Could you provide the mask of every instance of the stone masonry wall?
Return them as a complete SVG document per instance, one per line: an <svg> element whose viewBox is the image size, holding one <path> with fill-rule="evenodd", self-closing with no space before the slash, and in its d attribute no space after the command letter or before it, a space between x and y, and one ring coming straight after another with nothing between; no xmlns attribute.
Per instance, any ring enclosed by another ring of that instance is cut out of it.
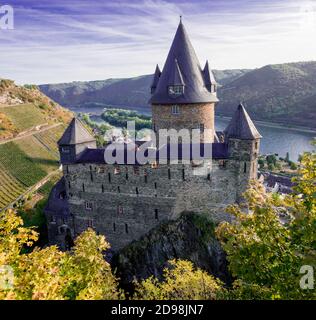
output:
<svg viewBox="0 0 316 320"><path fill-rule="evenodd" d="M161 129L173 129L177 130L186 129L192 130L193 129L199 129L201 124L205 125L204 126L204 130L212 130L212 133L202 137L201 141L203 141L206 143L214 143L214 111L215 103L209 103L205 104L178 104L179 114L172 114L172 105L152 105L152 117L153 129L156 133Z"/></svg>
<svg viewBox="0 0 316 320"><path fill-rule="evenodd" d="M131 165L127 166L80 164L64 166L64 173L69 200L70 210L74 217L74 222L72 233L76 236L89 227L93 227L97 233L104 234L111 244L114 250L120 249L132 241L138 238L163 221L178 218L182 211L208 212L215 221L219 221L229 218L225 211L226 206L236 201L238 178L236 163L228 160L212 161L208 163L209 170L203 171L203 175L194 175L192 171L198 169L189 164L159 165L156 169L149 165L135 167Z"/></svg>

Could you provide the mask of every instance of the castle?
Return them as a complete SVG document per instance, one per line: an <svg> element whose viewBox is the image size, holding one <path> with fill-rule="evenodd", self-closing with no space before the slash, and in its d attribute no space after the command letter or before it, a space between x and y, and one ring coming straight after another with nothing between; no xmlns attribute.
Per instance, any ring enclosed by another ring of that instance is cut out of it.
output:
<svg viewBox="0 0 316 320"><path fill-rule="evenodd" d="M74 118L58 143L63 171L63 178L56 184L51 193L45 210L50 244L56 244L63 249L71 247L74 238L88 228L92 228L99 234L104 234L114 250L120 249L143 235L164 221L175 219L183 212L207 213L215 222L230 219L224 209L230 204L239 202L250 180L257 178L257 161L261 137L243 106L239 105L228 126L221 135L215 131L214 110L217 99L217 84L207 61L204 69L201 68L195 53L181 20L162 72L157 65L151 88L152 130L156 133L171 129L179 130L188 129L191 138L194 130L198 128L200 133L200 149L203 154L203 161L197 161L190 156L185 158L182 151L186 147L181 138L175 143L169 137L164 145L157 137L156 147L144 144L144 140L131 143L121 143L123 157L114 163L105 160L105 149L97 148L96 141L78 119ZM129 154L135 154L143 145L151 161L144 163L127 161ZM173 157L171 150L174 145L179 152L177 157ZM190 139L189 151L195 147ZM194 174L198 168L203 169L199 174ZM108 144L116 146L117 141Z"/></svg>

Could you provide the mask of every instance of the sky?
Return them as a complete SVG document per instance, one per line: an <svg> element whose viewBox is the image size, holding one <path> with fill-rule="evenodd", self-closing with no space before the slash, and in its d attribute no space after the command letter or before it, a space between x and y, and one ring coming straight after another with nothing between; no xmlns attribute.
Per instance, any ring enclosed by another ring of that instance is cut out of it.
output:
<svg viewBox="0 0 316 320"><path fill-rule="evenodd" d="M212 69L257 68L269 64L302 61L316 60L316 0L182 0L176 1L154 0L120 0L116 1L86 0L0 0L0 19L2 15L1 5L12 5L14 12L14 30L0 29L0 78L10 78L21 84L40 84L131 77L153 73L157 63L162 68L176 30L180 14L202 66L208 58Z"/></svg>

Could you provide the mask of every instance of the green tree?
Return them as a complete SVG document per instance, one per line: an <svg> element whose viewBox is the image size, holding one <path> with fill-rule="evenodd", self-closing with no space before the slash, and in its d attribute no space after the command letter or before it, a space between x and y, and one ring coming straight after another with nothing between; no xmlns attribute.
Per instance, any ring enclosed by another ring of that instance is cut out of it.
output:
<svg viewBox="0 0 316 320"><path fill-rule="evenodd" d="M38 237L38 234L31 228L27 228L23 226L23 220L15 214L14 210L10 210L0 213L0 266L9 266L14 271L14 279L13 286L8 288L0 288L0 299L35 299L33 300L52 299L116 299L123 297L117 287L117 282L111 271L110 265L104 259L103 252L110 247L103 236L97 236L94 231L90 229L81 234L75 241L75 245L71 251L67 252L60 252L56 246L51 246L44 249L35 248L31 253L22 253L25 246L31 247Z"/></svg>
<svg viewBox="0 0 316 320"><path fill-rule="evenodd" d="M187 300L198 299L213 300L222 296L225 291L221 282L206 272L198 268L194 268L193 264L189 261L179 260L170 260L170 268L165 268L163 276L164 280L160 281L152 276L145 280L140 282L136 282L136 291L134 299L159 300Z"/></svg>
<svg viewBox="0 0 316 320"><path fill-rule="evenodd" d="M299 172L299 177L295 179L296 185L292 194L284 198L273 194L266 194L263 186L254 181L244 196L245 202L240 205L232 205L227 209L235 218L234 223L222 222L215 232L221 241L229 262L229 268L233 276L238 279L234 288L230 293L248 298L250 291L256 297L264 297L288 299L307 299L316 297L315 291L301 289L299 285L300 275L299 271L301 266L307 264L315 265L316 257L315 253L316 244L316 153L304 153Z"/></svg>

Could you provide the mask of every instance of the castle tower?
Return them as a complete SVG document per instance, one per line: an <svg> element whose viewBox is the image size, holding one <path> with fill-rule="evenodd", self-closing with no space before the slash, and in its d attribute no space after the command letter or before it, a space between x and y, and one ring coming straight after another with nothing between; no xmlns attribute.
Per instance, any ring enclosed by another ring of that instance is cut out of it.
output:
<svg viewBox="0 0 316 320"><path fill-rule="evenodd" d="M74 163L86 148L96 148L96 141L94 137L90 134L79 119L74 118L71 122L61 138L58 142L58 144L60 155L60 160L62 164L69 164Z"/></svg>
<svg viewBox="0 0 316 320"><path fill-rule="evenodd" d="M238 192L237 199L241 199L242 193L246 190L249 180L256 179L257 177L257 165L261 136L248 114L246 110L242 104L239 105L233 117L224 132L225 136L225 141L228 145L229 158L235 161L235 165L238 166Z"/></svg>
<svg viewBox="0 0 316 320"><path fill-rule="evenodd" d="M201 141L211 143L214 141L214 112L215 104L218 100L216 94L216 82L207 62L203 71L201 68L193 47L181 20L180 22L162 72L157 65L151 89L152 96L150 100L152 107L153 130L157 133L160 129L174 129L178 131L182 129L189 129L191 138L193 129L200 129L201 133Z"/></svg>

